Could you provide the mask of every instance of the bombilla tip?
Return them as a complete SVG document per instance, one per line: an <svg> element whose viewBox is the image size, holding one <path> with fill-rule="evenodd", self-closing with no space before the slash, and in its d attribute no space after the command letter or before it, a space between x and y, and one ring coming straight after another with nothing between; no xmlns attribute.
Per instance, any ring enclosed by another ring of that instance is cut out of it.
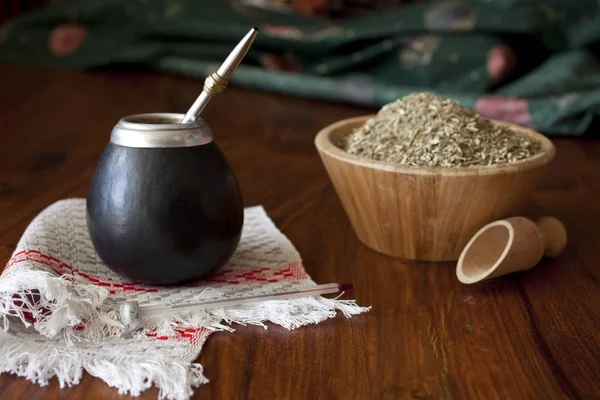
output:
<svg viewBox="0 0 600 400"><path fill-rule="evenodd" d="M260 29L256 26L255 26L251 29L258 32L259 30Z"/></svg>
<svg viewBox="0 0 600 400"><path fill-rule="evenodd" d="M341 283L343 284L339 284L339 290L342 291L348 291L353 290L353 284L351 283Z"/></svg>
<svg viewBox="0 0 600 400"><path fill-rule="evenodd" d="M259 30L255 25L235 47L216 72L207 77L202 93L200 95L181 121L181 123L191 122L197 119L200 113L209 101L211 96L219 93L225 90L229 77L242 61L257 35Z"/></svg>

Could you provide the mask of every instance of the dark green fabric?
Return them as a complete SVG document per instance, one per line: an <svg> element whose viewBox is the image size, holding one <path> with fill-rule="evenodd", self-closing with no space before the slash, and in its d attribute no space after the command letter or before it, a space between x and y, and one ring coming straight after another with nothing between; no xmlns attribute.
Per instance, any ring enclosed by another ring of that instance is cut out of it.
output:
<svg viewBox="0 0 600 400"><path fill-rule="evenodd" d="M214 71L249 28L255 25L262 29L248 55L229 81L233 84L301 96L347 102L377 107L412 92L427 90L456 99L484 115L532 127L550 135L581 135L588 132L600 109L600 9L596 0L552 0L422 1L394 9L352 18L332 20L295 14L285 14L244 6L233 0L83 0L74 4L56 5L22 17L0 29L0 59L9 62L76 68L100 67L112 64L138 64L190 76L203 77ZM489 65L490 54L500 48L511 49L518 66L507 81L492 75Z"/></svg>

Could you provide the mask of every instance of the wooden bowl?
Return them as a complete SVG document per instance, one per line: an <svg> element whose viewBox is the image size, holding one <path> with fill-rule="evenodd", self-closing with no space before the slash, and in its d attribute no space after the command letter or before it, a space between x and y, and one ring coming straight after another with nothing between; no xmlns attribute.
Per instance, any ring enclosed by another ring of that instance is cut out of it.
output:
<svg viewBox="0 0 600 400"><path fill-rule="evenodd" d="M529 129L498 121L492 122L533 137L541 142L543 151L534 157L513 163L481 167L453 168L407 166L387 162L370 160L346 153L335 144L344 136L365 123L373 115L368 115L339 121L322 129L315 138L315 144L324 165L355 232L362 243L378 252L391 256L411 260L439 262L444 261L456 261L464 247L478 230L494 220L507 218L517 213L531 194L548 163L555 157L555 147L548 138Z"/></svg>

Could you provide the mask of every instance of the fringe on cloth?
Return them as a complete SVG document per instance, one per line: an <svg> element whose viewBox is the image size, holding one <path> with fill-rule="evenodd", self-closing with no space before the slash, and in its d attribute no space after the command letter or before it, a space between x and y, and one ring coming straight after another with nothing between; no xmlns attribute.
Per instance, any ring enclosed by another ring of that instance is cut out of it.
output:
<svg viewBox="0 0 600 400"><path fill-rule="evenodd" d="M77 341L96 341L129 333L124 324L120 321L119 304L109 299L107 290L99 286L87 284L70 275L54 276L48 272L31 270L12 275L9 269L0 281L0 314L2 314L4 331L10 330L11 317L16 317L26 327L33 326L35 330L44 336L51 339L59 335L70 345ZM145 335L150 331L160 335L174 334L175 328L200 327L215 331L235 331L230 324L257 325L267 328L264 322L270 322L291 330L310 324L315 324L336 316L338 310L347 318L369 311L371 307L360 307L352 300L329 299L319 295L296 299L264 301L253 304L183 313L180 315L148 317L135 335ZM76 327L83 329L71 329Z"/></svg>
<svg viewBox="0 0 600 400"><path fill-rule="evenodd" d="M203 374L203 367L197 363L184 364L165 360L143 360L125 355L113 356L91 352L82 354L73 347L48 346L32 341L26 341L6 334L0 336L0 346L4 352L0 360L0 371L13 373L41 386L46 386L51 378L56 377L61 388L70 387L79 383L84 369L91 375L102 379L110 386L118 389L119 394L128 394L135 396L154 385L159 389L159 399L177 400L188 399L193 393L193 388L209 382Z"/></svg>
<svg viewBox="0 0 600 400"><path fill-rule="evenodd" d="M107 296L108 292L101 287L80 282L73 276L54 276L48 272L34 270L12 275L7 271L0 283L0 312L3 316L4 334L0 334L0 347L3 351L0 361L0 371L16 374L42 386L47 385L49 380L56 376L61 388L78 384L84 370L118 389L119 393L136 396L153 385L159 389L159 399L178 400L190 399L194 388L208 382L199 363L184 363L163 359L142 359L138 357L86 350L82 352L77 346L77 342L96 342L124 334L132 339L141 339L151 332L160 336L172 336L176 329L201 327L213 331L235 331L231 324L266 326L267 321L291 330L305 325L317 323L336 316L338 310L348 318L367 311L372 307L360 307L352 300L327 299L321 296L269 301L224 309L202 310L169 317L163 315L146 319L140 329L131 334L119 320L117 305ZM33 329L53 343L42 343L11 334L11 323L20 323L26 328ZM72 329L83 325L85 329Z"/></svg>

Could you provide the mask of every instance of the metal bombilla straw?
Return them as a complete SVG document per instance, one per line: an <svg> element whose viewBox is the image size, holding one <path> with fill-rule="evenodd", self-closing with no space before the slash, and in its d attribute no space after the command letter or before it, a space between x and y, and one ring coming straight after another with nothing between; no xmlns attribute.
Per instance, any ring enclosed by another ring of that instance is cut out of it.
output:
<svg viewBox="0 0 600 400"><path fill-rule="evenodd" d="M179 315L183 313L197 311L244 305L267 301L278 300L285 300L310 296L318 296L322 295L348 291L353 289L352 283L330 283L320 285L308 286L285 292L279 292L275 291L268 293L238 298L227 296L223 298L216 300L183 304L172 306L159 303L140 306L138 302L134 301L129 301L121 304L119 312L121 323L125 326L127 334L139 329L142 325L142 320L148 317L160 315Z"/></svg>
<svg viewBox="0 0 600 400"><path fill-rule="evenodd" d="M181 123L187 123L195 121L211 99L211 97L224 91L227 85L230 76L240 63L248 51L259 31L257 27L253 27L232 51L217 71L209 75L205 80L203 90L181 121Z"/></svg>

